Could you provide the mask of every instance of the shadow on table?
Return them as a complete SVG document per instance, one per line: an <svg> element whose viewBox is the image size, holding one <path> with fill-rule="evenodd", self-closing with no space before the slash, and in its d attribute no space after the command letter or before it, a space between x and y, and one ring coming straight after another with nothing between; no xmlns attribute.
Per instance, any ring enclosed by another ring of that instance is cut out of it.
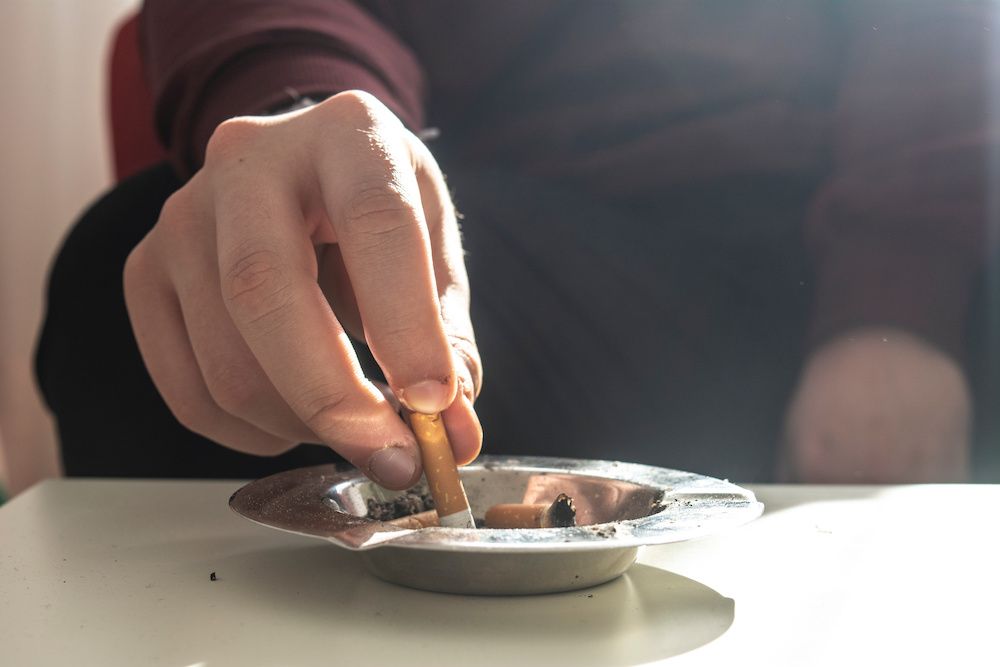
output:
<svg viewBox="0 0 1000 667"><path fill-rule="evenodd" d="M472 597L422 592L385 583L367 573L356 554L325 546L274 549L236 555L213 561L212 568L219 570L229 594L243 599L230 600L242 606L267 604L295 622L266 629L266 643L273 645L288 641L304 650L319 649L322 642L301 642L302 633L316 632L330 640L323 653L346 665L345 639L357 641L351 652L368 664L387 664L406 655L410 664L476 664L617 665L642 664L691 651L718 638L733 624L735 601L696 581L653 567L637 564L623 577L598 587L567 593L518 597ZM303 663L311 662L309 655L298 655Z"/></svg>

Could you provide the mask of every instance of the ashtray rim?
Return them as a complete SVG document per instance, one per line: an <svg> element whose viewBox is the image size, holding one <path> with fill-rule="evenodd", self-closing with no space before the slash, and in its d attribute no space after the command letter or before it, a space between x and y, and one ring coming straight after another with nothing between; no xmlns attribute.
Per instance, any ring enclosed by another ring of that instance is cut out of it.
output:
<svg viewBox="0 0 1000 667"><path fill-rule="evenodd" d="M231 496L229 504L233 511L261 525L310 537L324 539L350 550L366 550L382 547L475 553L569 552L617 549L675 542L698 538L747 523L761 515L763 507L752 492L727 481L683 471L629 462L548 457L485 455L461 469L463 477L499 469L538 473L559 473L603 478L647 486L662 492L662 510L640 518L566 528L524 529L463 529L434 527L417 530L398 528L373 519L353 515L331 507L327 500L332 489L350 481L368 482L359 470L337 471L333 465L316 466L281 472L244 485ZM296 525L294 519L276 520L250 501L253 493L269 483L304 497L300 507L305 514L330 512L329 526Z"/></svg>

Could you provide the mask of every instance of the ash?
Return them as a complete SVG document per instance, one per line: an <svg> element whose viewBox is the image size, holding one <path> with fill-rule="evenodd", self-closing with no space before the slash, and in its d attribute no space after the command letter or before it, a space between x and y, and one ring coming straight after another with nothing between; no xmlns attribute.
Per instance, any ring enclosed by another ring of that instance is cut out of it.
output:
<svg viewBox="0 0 1000 667"><path fill-rule="evenodd" d="M368 513L367 518L383 521L395 519L434 509L434 502L429 493L423 493L407 492L393 499L381 502L373 498L367 500Z"/></svg>

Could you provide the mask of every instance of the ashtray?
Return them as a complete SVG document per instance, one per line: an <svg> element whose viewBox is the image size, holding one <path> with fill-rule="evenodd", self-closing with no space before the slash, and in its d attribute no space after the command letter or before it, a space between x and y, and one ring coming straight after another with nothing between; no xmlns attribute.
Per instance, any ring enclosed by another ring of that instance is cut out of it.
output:
<svg viewBox="0 0 1000 667"><path fill-rule="evenodd" d="M403 528L366 517L369 499L384 503L401 494L381 488L356 470L339 471L333 464L290 470L249 483L231 496L230 507L242 516L265 526L328 541L340 547L359 552L368 570L383 580L419 589L460 594L514 595L565 591L593 586L619 577L635 562L639 547L698 538L743 524L759 517L764 508L752 492L726 481L682 471L631 463L561 458L484 456L459 470L475 517L482 518L488 508L500 503L544 502L563 492L574 498L577 526L562 528L507 529Z"/></svg>

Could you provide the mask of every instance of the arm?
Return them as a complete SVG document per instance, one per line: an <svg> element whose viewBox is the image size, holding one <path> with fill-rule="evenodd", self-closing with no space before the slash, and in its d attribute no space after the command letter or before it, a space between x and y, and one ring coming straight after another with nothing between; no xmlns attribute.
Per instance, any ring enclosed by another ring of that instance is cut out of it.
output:
<svg viewBox="0 0 1000 667"><path fill-rule="evenodd" d="M266 112L291 102L289 89L303 95L328 94L358 89L374 95L411 129L419 129L423 121L424 74L412 52L375 17L350 0L214 0L208 3L191 0L146 0L141 17L142 42L146 73L154 95L157 128L177 167L189 175L200 166L209 137L221 122L235 116Z"/></svg>

